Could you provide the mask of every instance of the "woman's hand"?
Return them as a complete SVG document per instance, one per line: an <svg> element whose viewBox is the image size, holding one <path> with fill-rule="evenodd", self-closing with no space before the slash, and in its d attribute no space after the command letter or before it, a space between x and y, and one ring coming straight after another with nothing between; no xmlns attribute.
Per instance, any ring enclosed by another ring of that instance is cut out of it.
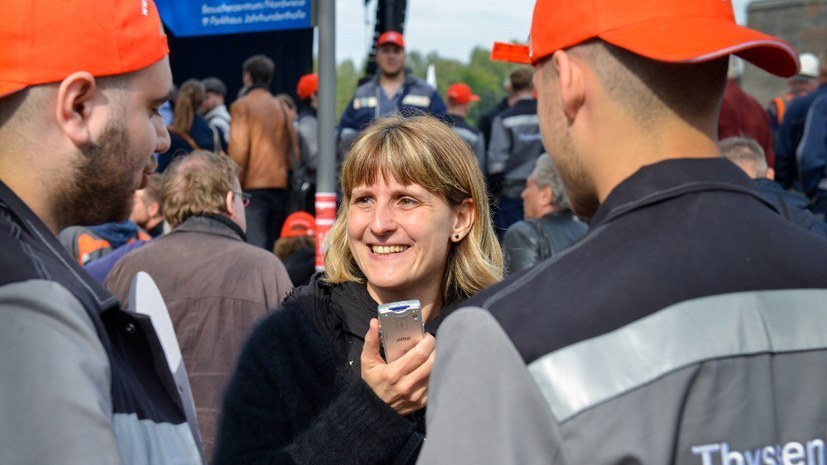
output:
<svg viewBox="0 0 827 465"><path fill-rule="evenodd" d="M369 331L365 334L365 341L361 357L361 375L363 379L377 395L381 399L402 415L406 415L425 407L427 400L427 390L429 378L435 358L435 340L433 336L427 333L414 347L398 359L388 365L380 355L379 321L371 318Z"/></svg>

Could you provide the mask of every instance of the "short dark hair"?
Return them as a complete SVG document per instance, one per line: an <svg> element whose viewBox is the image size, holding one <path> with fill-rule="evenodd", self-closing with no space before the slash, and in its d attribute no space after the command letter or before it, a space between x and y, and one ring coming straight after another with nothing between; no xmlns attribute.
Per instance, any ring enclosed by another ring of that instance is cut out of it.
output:
<svg viewBox="0 0 827 465"><path fill-rule="evenodd" d="M514 92L519 92L531 89L532 88L533 70L530 66L520 66L509 73L509 82L513 93Z"/></svg>
<svg viewBox="0 0 827 465"><path fill-rule="evenodd" d="M275 67L273 60L262 54L251 56L243 63L243 70L251 75L251 77L254 84L268 84L271 82Z"/></svg>
<svg viewBox="0 0 827 465"><path fill-rule="evenodd" d="M226 96L227 92L226 85L219 78L215 77L209 77L202 80L201 82L206 92L214 93L219 95Z"/></svg>

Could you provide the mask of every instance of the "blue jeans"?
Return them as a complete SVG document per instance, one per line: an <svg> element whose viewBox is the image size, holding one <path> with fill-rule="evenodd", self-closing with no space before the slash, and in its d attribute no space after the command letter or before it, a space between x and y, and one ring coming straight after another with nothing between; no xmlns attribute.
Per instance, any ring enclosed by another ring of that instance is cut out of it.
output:
<svg viewBox="0 0 827 465"><path fill-rule="evenodd" d="M253 189L245 191L251 195L250 205L246 208L246 214L247 230L247 242L272 252L275 241L279 234L287 215L288 203L288 191L284 189Z"/></svg>

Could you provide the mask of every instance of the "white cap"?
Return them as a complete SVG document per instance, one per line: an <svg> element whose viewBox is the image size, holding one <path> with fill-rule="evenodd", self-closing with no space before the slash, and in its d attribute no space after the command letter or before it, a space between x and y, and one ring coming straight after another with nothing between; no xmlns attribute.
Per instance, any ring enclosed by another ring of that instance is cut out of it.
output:
<svg viewBox="0 0 827 465"><path fill-rule="evenodd" d="M800 64L800 69L798 76L810 78L819 78L819 59L813 54L808 52L800 54L799 58Z"/></svg>

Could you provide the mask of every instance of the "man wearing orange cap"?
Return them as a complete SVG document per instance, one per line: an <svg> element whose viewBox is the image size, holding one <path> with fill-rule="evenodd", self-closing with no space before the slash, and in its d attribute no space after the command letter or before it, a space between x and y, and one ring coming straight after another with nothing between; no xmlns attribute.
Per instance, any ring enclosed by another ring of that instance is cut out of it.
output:
<svg viewBox="0 0 827 465"><path fill-rule="evenodd" d="M301 150L301 160L300 165L293 173L293 183L299 183L298 190L294 189L291 195L296 194L301 196L300 207L304 210L315 211L316 174L318 166L318 121L317 117L318 91L318 77L315 73L302 76L297 84L296 92L299 99L299 108L296 123L297 132ZM299 201L293 204L298 205Z"/></svg>
<svg viewBox="0 0 827 465"><path fill-rule="evenodd" d="M457 83L450 85L446 92L447 113L446 118L455 133L457 133L475 154L481 169L485 172L486 162L485 144L483 136L478 129L467 123L466 119L470 111L471 103L479 101L480 97L473 93L470 87L463 83Z"/></svg>
<svg viewBox="0 0 827 465"><path fill-rule="evenodd" d="M158 109L169 99L172 82L167 43L156 7L151 0L108 2L105 7L93 0L4 0L0 22L0 122L0 307L3 319L0 340L0 464L196 464L202 461L159 341L147 316L122 311L119 302L63 251L54 234L70 225L91 225L124 220L130 215L135 190L145 186L154 168L153 153L166 151L171 141Z"/></svg>
<svg viewBox="0 0 827 465"><path fill-rule="evenodd" d="M379 74L356 89L354 96L342 115L339 126L339 147L342 152L346 152L356 135L372 121L397 111L407 115L425 112L435 115L443 115L446 110L445 105L436 90L423 80L411 74L405 67L406 56L404 39L401 33L394 31L387 31L380 35L376 43L376 61Z"/></svg>
<svg viewBox="0 0 827 465"><path fill-rule="evenodd" d="M494 117L487 157L488 188L496 200L496 207L494 213L494 223L498 237L502 238L506 230L514 223L524 218L523 203L521 193L526 186L527 179L534 166L536 159L546 151L541 135L537 112L537 101L534 94L533 79L533 70L527 66L520 66L509 73L509 81L513 96L512 106Z"/></svg>
<svg viewBox="0 0 827 465"><path fill-rule="evenodd" d="M827 242L787 221L751 187L751 180L734 164L721 158L716 144L717 115L726 79L727 55L733 53L772 73L785 77L797 73L797 55L788 43L735 24L731 3L719 0L537 0L528 47L496 46L495 55L534 64L542 135L576 215L592 219L586 236L565 252L482 292L446 318L440 330L428 395L427 438L418 463L472 464L692 464L705 465L821 463L825 458L827 332Z"/></svg>

